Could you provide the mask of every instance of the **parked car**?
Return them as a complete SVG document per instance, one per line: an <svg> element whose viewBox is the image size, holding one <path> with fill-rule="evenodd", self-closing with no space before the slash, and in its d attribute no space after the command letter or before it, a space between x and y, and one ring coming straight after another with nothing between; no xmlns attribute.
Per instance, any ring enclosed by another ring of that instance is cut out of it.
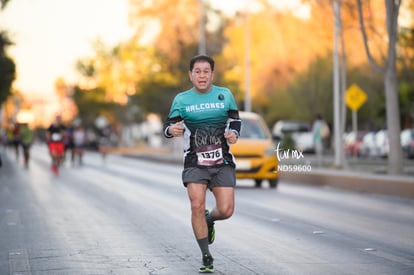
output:
<svg viewBox="0 0 414 275"><path fill-rule="evenodd" d="M312 131L308 131L304 132L297 132L292 134L292 137L295 144L295 149L305 153L314 153L315 151L315 147L313 133Z"/></svg>
<svg viewBox="0 0 414 275"><path fill-rule="evenodd" d="M368 132L363 136L362 141L360 146L359 155L362 157L375 157L377 153L376 145L375 140L375 132Z"/></svg>
<svg viewBox="0 0 414 275"><path fill-rule="evenodd" d="M383 129L381 130L380 130L376 133L375 137L376 155L379 157L384 158L388 157L389 151L389 140L387 130Z"/></svg>
<svg viewBox="0 0 414 275"><path fill-rule="evenodd" d="M414 157L414 128L410 128L412 129L405 129L401 131L401 136L400 134L401 140L401 144L403 152L404 157L411 159L413 159Z"/></svg>
<svg viewBox="0 0 414 275"><path fill-rule="evenodd" d="M235 157L236 163L236 179L254 179L256 187L261 187L263 180L267 180L271 188L276 188L278 183L278 173L276 173L278 161L276 156L274 143L270 131L261 116L252 112L240 112L240 117L242 121L241 134L237 143L232 145L230 149Z"/></svg>
<svg viewBox="0 0 414 275"><path fill-rule="evenodd" d="M296 150L300 150L301 152L310 153L314 152L315 150L313 139L312 127L309 123L304 121L286 120L278 120L274 125L272 131L273 138L278 142L284 141L285 135L289 134L292 139L294 144L293 146Z"/></svg>
<svg viewBox="0 0 414 275"><path fill-rule="evenodd" d="M278 120L274 125L272 131L273 136L282 138L285 133L303 132L307 132L311 131L311 125L308 123L303 121L285 120Z"/></svg>
<svg viewBox="0 0 414 275"><path fill-rule="evenodd" d="M351 131L353 132L346 133L345 136L344 140L345 150L346 155L349 156L356 157L360 155L361 146L362 144L363 138L366 133L365 131Z"/></svg>

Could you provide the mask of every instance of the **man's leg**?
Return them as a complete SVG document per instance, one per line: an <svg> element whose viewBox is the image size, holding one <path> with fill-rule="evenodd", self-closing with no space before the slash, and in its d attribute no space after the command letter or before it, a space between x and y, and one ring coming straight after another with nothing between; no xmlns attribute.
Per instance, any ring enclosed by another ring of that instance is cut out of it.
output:
<svg viewBox="0 0 414 275"><path fill-rule="evenodd" d="M234 168L229 166L225 166L212 171L215 175L212 179L211 184L211 188L216 202L215 206L210 213L206 211L206 219L208 226L208 233L209 243L212 244L215 239L215 234L214 221L219 220L223 220L231 217L234 211L234 189L236 182L235 176L235 172Z"/></svg>
<svg viewBox="0 0 414 275"><path fill-rule="evenodd" d="M187 190L189 197L191 205L191 219L193 231L195 236L198 241L202 239L207 238L208 234L207 226L205 218L205 208L206 190L207 186L205 184L193 183L187 183Z"/></svg>
<svg viewBox="0 0 414 275"><path fill-rule="evenodd" d="M216 220L222 220L227 219L231 217L234 211L234 188L232 187L216 187L214 188L213 189L213 193L215 197L216 201L216 206L211 210L210 214L207 218L208 222L211 223L215 221Z"/></svg>
<svg viewBox="0 0 414 275"><path fill-rule="evenodd" d="M201 251L202 255L202 264L198 272L207 273L214 272L213 259L210 253L209 248L208 232L207 223L205 217L205 205L206 191L207 187L205 184L193 183L187 183L187 191L190 199L191 205L191 211L192 213L191 218L193 231Z"/></svg>
<svg viewBox="0 0 414 275"><path fill-rule="evenodd" d="M55 151L51 151L51 158L52 162L51 169L54 174L57 174L58 173L57 162L57 156Z"/></svg>
<svg viewBox="0 0 414 275"><path fill-rule="evenodd" d="M63 142L59 142L57 145L57 157L57 167L60 167L64 160L65 154L65 144Z"/></svg>
<svg viewBox="0 0 414 275"><path fill-rule="evenodd" d="M24 161L24 165L27 169L28 166L29 158L29 149L28 145L22 145L23 151Z"/></svg>
<svg viewBox="0 0 414 275"><path fill-rule="evenodd" d="M56 151L53 143L50 143L49 146L49 153L51 160L53 166L55 163L55 157L54 157L56 153Z"/></svg>

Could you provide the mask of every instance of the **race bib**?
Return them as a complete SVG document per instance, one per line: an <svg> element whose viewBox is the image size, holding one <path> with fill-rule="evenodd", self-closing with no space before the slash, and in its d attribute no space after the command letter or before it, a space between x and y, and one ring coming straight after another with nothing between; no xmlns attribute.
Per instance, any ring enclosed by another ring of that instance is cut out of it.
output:
<svg viewBox="0 0 414 275"><path fill-rule="evenodd" d="M51 136L52 141L58 141L62 140L62 135L59 133L53 133Z"/></svg>
<svg viewBox="0 0 414 275"><path fill-rule="evenodd" d="M196 149L197 157L197 163L198 165L207 166L212 166L220 164L224 163L223 162L223 154L222 149L220 144L215 144L217 145L208 145L202 146Z"/></svg>

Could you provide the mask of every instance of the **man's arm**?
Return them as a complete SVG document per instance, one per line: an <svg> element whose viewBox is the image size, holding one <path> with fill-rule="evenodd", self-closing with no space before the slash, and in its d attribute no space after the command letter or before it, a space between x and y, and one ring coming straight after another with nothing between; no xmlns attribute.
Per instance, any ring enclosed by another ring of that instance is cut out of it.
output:
<svg viewBox="0 0 414 275"><path fill-rule="evenodd" d="M238 137L240 136L241 126L241 119L240 119L238 110L229 110L228 113L228 119L229 129L234 132L237 136Z"/></svg>
<svg viewBox="0 0 414 275"><path fill-rule="evenodd" d="M174 124L183 120L181 117L182 116L175 116L177 117L167 118L167 119L164 123L163 128L163 132L165 137L168 138L172 138L173 136L173 135L169 133L169 128Z"/></svg>

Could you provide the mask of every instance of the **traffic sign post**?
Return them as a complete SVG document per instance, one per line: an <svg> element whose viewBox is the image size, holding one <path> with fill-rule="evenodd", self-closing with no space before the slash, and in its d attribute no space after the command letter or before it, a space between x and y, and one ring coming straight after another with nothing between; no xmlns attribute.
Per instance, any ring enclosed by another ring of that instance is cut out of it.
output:
<svg viewBox="0 0 414 275"><path fill-rule="evenodd" d="M364 104L367 99L367 95L358 85L354 84L347 89L345 96L345 99L347 106L351 109L356 111Z"/></svg>
<svg viewBox="0 0 414 275"><path fill-rule="evenodd" d="M352 118L353 130L356 134L358 128L357 127L357 110L365 103L367 99L367 95L358 85L354 84L347 89L345 96L345 101L347 105L352 111Z"/></svg>

